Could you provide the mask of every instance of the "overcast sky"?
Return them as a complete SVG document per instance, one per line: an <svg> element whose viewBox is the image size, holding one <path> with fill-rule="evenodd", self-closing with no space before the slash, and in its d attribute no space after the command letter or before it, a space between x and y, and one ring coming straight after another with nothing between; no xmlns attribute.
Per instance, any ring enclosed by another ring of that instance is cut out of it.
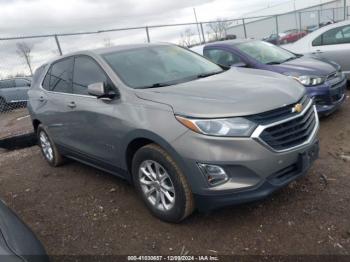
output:
<svg viewBox="0 0 350 262"><path fill-rule="evenodd" d="M194 22L193 7L196 8L198 19L202 21L212 20L218 17L234 18L245 13L283 2L289 1L287 0L251 0L247 1L237 0L98 0L27 0L0 0L0 36L11 36L63 32L95 30L107 28L114 28L130 26L138 26L179 22Z"/></svg>
<svg viewBox="0 0 350 262"><path fill-rule="evenodd" d="M254 14L258 10L286 2L292 2L292 0L169 0L57 0L0 0L0 37L26 36L30 35L93 31L106 29L176 23L195 22L193 8L196 8L197 16L199 21L210 21L219 18L237 18L245 14ZM145 29L132 31L67 37L60 37L60 42L64 53L84 49L102 47L106 41L110 41L112 45L134 42L146 42ZM0 41L0 77L10 73L28 71L16 53L16 41ZM34 67L57 55L57 47L53 38L26 40L33 48L32 52ZM179 36L187 27L167 27L163 28L150 30L151 42L157 41L178 42ZM191 30L197 33L197 28L193 25ZM315 0L303 0L307 2Z"/></svg>

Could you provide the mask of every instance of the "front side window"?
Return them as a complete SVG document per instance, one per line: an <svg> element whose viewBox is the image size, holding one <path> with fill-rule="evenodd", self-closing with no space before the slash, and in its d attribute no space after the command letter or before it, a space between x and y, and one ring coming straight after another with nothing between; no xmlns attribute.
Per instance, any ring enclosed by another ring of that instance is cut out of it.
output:
<svg viewBox="0 0 350 262"><path fill-rule="evenodd" d="M264 64L280 64L287 61L298 58L296 55L286 50L269 43L262 41L248 41L250 42L245 42L238 44L234 46L247 55L260 62Z"/></svg>
<svg viewBox="0 0 350 262"><path fill-rule="evenodd" d="M315 39L312 43L313 46L331 45L342 44L350 43L350 25L346 26L331 29L327 31Z"/></svg>
<svg viewBox="0 0 350 262"><path fill-rule="evenodd" d="M126 85L133 88L144 88L165 86L193 80L208 75L223 72L222 68L206 59L188 50L177 46L163 45L157 46L150 46L126 50L112 52L103 55L103 57L110 66Z"/></svg>
<svg viewBox="0 0 350 262"><path fill-rule="evenodd" d="M71 93L72 89L72 78L73 62L73 58L65 58L67 59L60 60L52 65L45 77L42 85L44 89L56 92L67 93Z"/></svg>
<svg viewBox="0 0 350 262"><path fill-rule="evenodd" d="M73 93L76 94L88 95L88 90L87 86L94 83L103 82L106 86L108 81L106 75L99 65L92 59L86 56L80 56L75 58L74 66L73 85Z"/></svg>
<svg viewBox="0 0 350 262"><path fill-rule="evenodd" d="M224 50L216 49L207 49L205 50L204 51L204 56L205 56L212 61L217 64L226 66L230 66L237 63L241 62L241 61L240 57L230 52Z"/></svg>

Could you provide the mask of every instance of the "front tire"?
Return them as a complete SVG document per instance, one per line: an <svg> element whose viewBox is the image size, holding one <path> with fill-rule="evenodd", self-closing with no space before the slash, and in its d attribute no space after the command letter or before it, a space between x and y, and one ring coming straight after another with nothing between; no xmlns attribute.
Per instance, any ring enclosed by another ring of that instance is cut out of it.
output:
<svg viewBox="0 0 350 262"><path fill-rule="evenodd" d="M59 152L56 145L54 143L50 137L48 132L46 128L41 124L38 127L37 131L37 135L38 143L41 149L41 151L43 155L46 160L51 166L56 167L61 165L64 163L64 159L62 155Z"/></svg>
<svg viewBox="0 0 350 262"><path fill-rule="evenodd" d="M172 222L179 222L191 214L194 209L194 202L191 190L186 178L176 163L166 151L156 144L149 144L139 149L134 156L132 164L132 172L135 185L136 188L145 203L152 213L155 216L165 221Z"/></svg>

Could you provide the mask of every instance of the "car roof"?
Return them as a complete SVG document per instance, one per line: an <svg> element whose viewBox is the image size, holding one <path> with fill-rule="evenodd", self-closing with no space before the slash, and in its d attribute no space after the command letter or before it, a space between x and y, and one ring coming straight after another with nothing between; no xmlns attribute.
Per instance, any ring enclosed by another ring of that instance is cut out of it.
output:
<svg viewBox="0 0 350 262"><path fill-rule="evenodd" d="M292 45L296 45L300 43L304 43L304 42L314 38L323 33L331 29L343 26L348 25L350 24L350 21L348 20L340 22L339 22L327 25L320 28L312 32L300 39Z"/></svg>

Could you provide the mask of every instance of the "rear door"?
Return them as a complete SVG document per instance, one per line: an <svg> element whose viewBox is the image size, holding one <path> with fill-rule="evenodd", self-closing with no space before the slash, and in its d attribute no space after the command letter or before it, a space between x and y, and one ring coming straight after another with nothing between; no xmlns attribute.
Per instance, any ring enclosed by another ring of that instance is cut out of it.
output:
<svg viewBox="0 0 350 262"><path fill-rule="evenodd" d="M40 114L40 118L44 124L48 127L50 134L56 143L62 145L69 145L71 138L69 126L69 116L68 114L72 109L70 102L72 94L72 74L74 58L70 57L59 60L51 65L43 81L42 86L44 90L38 95L38 101L39 105L37 105L36 112Z"/></svg>
<svg viewBox="0 0 350 262"><path fill-rule="evenodd" d="M328 30L313 40L311 44L311 53L321 58L328 59L336 62L341 65L342 68L345 73L349 74L350 72L350 25L346 25Z"/></svg>

